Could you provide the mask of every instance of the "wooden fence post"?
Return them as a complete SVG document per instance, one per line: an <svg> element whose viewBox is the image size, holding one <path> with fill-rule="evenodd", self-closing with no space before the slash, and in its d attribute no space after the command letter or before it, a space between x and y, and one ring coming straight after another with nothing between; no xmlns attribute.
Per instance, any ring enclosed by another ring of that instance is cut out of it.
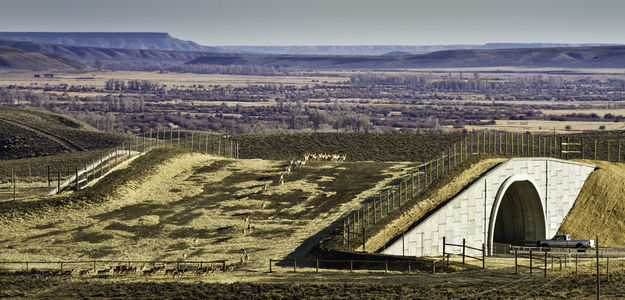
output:
<svg viewBox="0 0 625 300"><path fill-rule="evenodd" d="M518 274L518 248L515 248L514 254L515 256L515 274Z"/></svg>
<svg viewBox="0 0 625 300"><path fill-rule="evenodd" d="M545 251L545 262L544 277L547 278L547 253L549 252ZM552 260L550 261L553 262L553 254L551 257ZM551 265L552 270L553 269L553 265Z"/></svg>
<svg viewBox="0 0 625 300"><path fill-rule="evenodd" d="M373 204L373 210L374 224L377 224L377 220L376 203L375 199L374 197ZM382 200L382 196L380 192L379 196L380 202L380 204Z"/></svg>
<svg viewBox="0 0 625 300"><path fill-rule="evenodd" d="M486 258L485 252L486 248L485 250L485 245L486 244L482 243L482 269L485 269L485 256Z"/></svg>
<svg viewBox="0 0 625 300"><path fill-rule="evenodd" d="M595 243L596 257L596 285L597 299L600 299L600 278L599 259L599 246L598 235L596 235ZM596 139L595 141L595 146L596 144Z"/></svg>
<svg viewBox="0 0 625 300"><path fill-rule="evenodd" d="M597 160L597 139L595 139L594 142L594 160Z"/></svg>
<svg viewBox="0 0 625 300"><path fill-rule="evenodd" d="M443 253L443 258L445 257L446 253L446 238L447 237L443 236L443 249L442 247L443 251L442 251Z"/></svg>
<svg viewBox="0 0 625 300"><path fill-rule="evenodd" d="M353 272L353 260L351 259L349 260L350 266L350 272Z"/></svg>
<svg viewBox="0 0 625 300"><path fill-rule="evenodd" d="M52 185L51 184L50 169L50 165L48 165L47 168L48 182L48 186Z"/></svg>
<svg viewBox="0 0 625 300"><path fill-rule="evenodd" d="M606 257L606 277L608 283L609 281L610 276L609 267L609 257L610 256Z"/></svg>
<svg viewBox="0 0 625 300"><path fill-rule="evenodd" d="M532 275L533 271L533 252L531 248L530 249L530 253L529 251L530 257L530 265L529 269L530 271L530 275Z"/></svg>
<svg viewBox="0 0 625 300"><path fill-rule="evenodd" d="M316 262L316 272L319 273L319 260L317 257Z"/></svg>
<svg viewBox="0 0 625 300"><path fill-rule="evenodd" d="M577 279L578 271L578 253L576 253L575 256L575 276Z"/></svg>
<svg viewBox="0 0 625 300"><path fill-rule="evenodd" d="M188 134L186 129L184 132L184 143L183 148L185 149L187 148L187 144Z"/></svg>
<svg viewBox="0 0 625 300"><path fill-rule="evenodd" d="M190 142L191 144L191 149L193 152L194 148L194 136L195 132L192 131L191 134Z"/></svg>
<svg viewBox="0 0 625 300"><path fill-rule="evenodd" d="M363 249L362 251L363 253L366 252L365 247L366 238L365 231L365 226L362 226L362 240L363 244L362 245Z"/></svg>
<svg viewBox="0 0 625 300"><path fill-rule="evenodd" d="M466 240L467 239L463 238L462 249L462 264L465 264L465 254L466 244Z"/></svg>
<svg viewBox="0 0 625 300"><path fill-rule="evenodd" d="M272 260L270 257L269 262L269 273L272 273Z"/></svg>

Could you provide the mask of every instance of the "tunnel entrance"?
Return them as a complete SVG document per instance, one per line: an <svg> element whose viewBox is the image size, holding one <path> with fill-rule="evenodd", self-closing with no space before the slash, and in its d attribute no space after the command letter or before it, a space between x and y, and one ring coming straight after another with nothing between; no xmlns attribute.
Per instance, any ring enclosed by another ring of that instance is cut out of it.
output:
<svg viewBox="0 0 625 300"><path fill-rule="evenodd" d="M533 183L528 180L518 180L509 184L498 203L493 209L497 209L494 224L494 228L491 229L491 249L495 252L504 245L535 245L536 241L545 239L546 233L545 218L542 203L540 196Z"/></svg>

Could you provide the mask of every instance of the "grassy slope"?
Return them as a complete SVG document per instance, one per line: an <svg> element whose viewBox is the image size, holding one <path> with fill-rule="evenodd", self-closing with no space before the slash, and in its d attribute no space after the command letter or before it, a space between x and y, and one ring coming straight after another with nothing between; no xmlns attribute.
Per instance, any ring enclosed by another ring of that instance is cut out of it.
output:
<svg viewBox="0 0 625 300"><path fill-rule="evenodd" d="M39 71L50 70L62 70L66 71L81 70L86 68L85 64L64 57L52 56L43 54L28 52L13 48L4 46L0 46L0 69L5 68Z"/></svg>
<svg viewBox="0 0 625 300"><path fill-rule="evenodd" d="M98 131L82 122L56 114L35 110L0 106L0 159L13 159L40 156L85 150L108 148L118 145L123 140L122 136L102 132Z"/></svg>
<svg viewBox="0 0 625 300"><path fill-rule="evenodd" d="M595 235L599 233L600 245L609 246L625 246L625 202L623 198L625 191L625 164L601 161L588 161L584 161L596 165L597 169L590 174L583 187L573 207L558 231L569 234L575 239L595 239Z"/></svg>
<svg viewBox="0 0 625 300"><path fill-rule="evenodd" d="M344 213L402 172L408 163L358 162L317 162L295 170L286 177L283 185L277 183L285 162L254 159L250 160L228 160L208 155L165 150L155 150L134 160L128 168L119 170L93 186L74 195L56 197L22 206L20 211L14 207L0 206L0 217L4 217L2 226L7 229L0 233L0 259L91 259L95 258L138 259L180 259L187 253L189 259L227 259L235 263L240 257L244 248L249 253L251 261L250 267L264 269L268 258L279 258L290 254L307 239L327 227ZM250 216L251 232L246 230L245 216ZM263 191L264 184L270 185L267 190ZM261 208L264 201L267 208Z"/></svg>
<svg viewBox="0 0 625 300"><path fill-rule="evenodd" d="M460 166L457 170L452 171L452 176L447 176L434 183L414 199L410 201L399 210L393 211L389 217L385 217L376 224L369 227L366 234L368 237L366 242L367 252L375 252L397 236L409 229L415 222L425 216L432 210L459 193L468 185L483 174L505 160L504 158L494 158L484 159L474 158ZM342 244L341 242L342 234L339 230L334 236L324 242L323 248L330 249L342 249ZM360 250L356 249L358 251L363 251L361 246Z"/></svg>

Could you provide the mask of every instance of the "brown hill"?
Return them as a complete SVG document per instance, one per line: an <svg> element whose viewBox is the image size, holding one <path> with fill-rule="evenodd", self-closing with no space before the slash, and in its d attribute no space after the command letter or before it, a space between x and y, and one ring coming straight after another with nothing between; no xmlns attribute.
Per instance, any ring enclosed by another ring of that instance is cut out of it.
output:
<svg viewBox="0 0 625 300"><path fill-rule="evenodd" d="M625 68L625 46L599 46L597 47L569 47L547 48L500 49L488 50L455 50L441 51L417 55L379 56L366 56L290 55L265 55L216 53L208 54L188 62L188 64L230 65L252 65L292 67L306 69L395 69L418 68L437 68L494 67L512 66L519 67L550 67L573 68Z"/></svg>
<svg viewBox="0 0 625 300"><path fill-rule="evenodd" d="M51 113L29 109L25 109L0 106L0 159L13 159L47 155L68 152L107 148L120 144L124 137L102 132L96 130L82 122L63 116Z"/></svg>
<svg viewBox="0 0 625 300"><path fill-rule="evenodd" d="M75 71L87 68L84 64L68 58L56 55L50 55L28 52L10 47L0 46L0 69L13 69L39 71L52 70Z"/></svg>

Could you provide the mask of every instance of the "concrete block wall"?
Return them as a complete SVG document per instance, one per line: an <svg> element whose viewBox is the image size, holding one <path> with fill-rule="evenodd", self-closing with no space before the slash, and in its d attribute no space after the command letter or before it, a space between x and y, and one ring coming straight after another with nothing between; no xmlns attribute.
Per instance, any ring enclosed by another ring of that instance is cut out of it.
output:
<svg viewBox="0 0 625 300"><path fill-rule="evenodd" d="M586 179L596 166L552 158L514 158L505 162L488 172L462 192L447 202L424 220L389 245L382 253L394 255L421 256L437 256L442 254L442 237L446 237L447 243L461 244L464 237L468 246L480 248L484 243L488 248L490 236L489 230L492 212L498 192L503 193L505 183L520 180L527 180L533 183L539 195L546 221L546 238L551 238L557 231L573 205ZM460 253L462 249L454 247L448 247L447 252ZM481 255L481 252L467 250L468 255Z"/></svg>

